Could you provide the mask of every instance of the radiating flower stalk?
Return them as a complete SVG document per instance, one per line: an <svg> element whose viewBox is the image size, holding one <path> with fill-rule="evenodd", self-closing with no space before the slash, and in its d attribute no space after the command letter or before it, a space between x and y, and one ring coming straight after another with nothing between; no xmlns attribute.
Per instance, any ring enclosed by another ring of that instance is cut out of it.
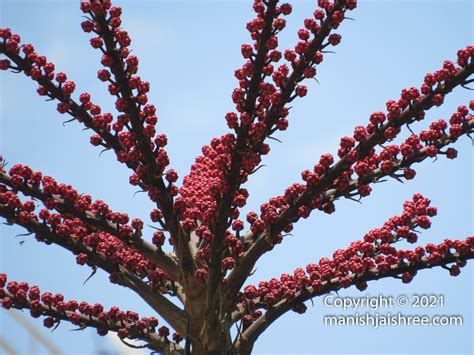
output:
<svg viewBox="0 0 474 355"><path fill-rule="evenodd" d="M441 267L455 277L474 255L474 236L458 240L446 239L438 245L430 243L410 249L397 248L400 242L418 243L420 229L428 230L437 211L429 199L417 193L403 205L403 211L346 248L336 250L332 256L254 286L245 284L260 257L281 243L299 220L320 212L331 214L336 211L336 201L344 199L359 200L368 198L376 184L391 178L402 182L416 178L416 164L444 157L454 160L458 154L453 144L474 132L474 100L458 107L448 120L431 121L428 129L416 132L417 122L425 119L429 110L442 105L446 96L456 89L470 84L474 68L474 45L459 49L455 62L446 60L436 72L426 74L420 86L403 89L399 98L387 101L385 110L373 112L365 125L355 127L352 134L341 138L337 157L324 153L313 167L301 172L301 180L260 206L260 211L241 216L241 210L251 195L244 185L259 168L270 149L270 141L290 127L290 106L308 94L307 81L318 77L318 65L327 58L328 48L341 44L342 37L337 31L357 4L356 0L319 0L317 8L297 32L298 41L294 47L284 50L279 48L279 35L284 29L293 6L274 0L254 0L255 17L246 25L251 41L240 46L244 62L234 73L238 83L230 96L236 109L225 114L228 132L206 144L180 186L165 149L169 140L158 128L158 109L147 100L151 84L138 76L139 60L132 52L130 35L122 27L122 9L105 0L81 1L80 7L86 18L81 24L82 30L90 35L90 44L100 55L101 68L96 74L116 103L110 113L94 102L89 92L77 93L75 82L9 28L0 29L0 70L25 74L35 82L38 94L56 103L57 112L91 130L91 145L114 153L117 160L131 170L129 183L146 192L155 205L148 218L156 232L146 236L144 221L113 210L105 203L20 163L8 167L0 157L0 215L7 223L25 228L37 241L47 245L55 244L71 252L78 264L106 272L112 283L132 289L156 312L156 316L140 318L136 313L73 300L65 301L63 295L40 291L39 287L7 279L7 274L0 274L0 301L3 308L28 309L34 318L42 317L45 328L57 327L62 320L81 328L95 328L100 336L114 331L122 341L138 340L151 350L166 353L218 354L223 353L250 354L256 340L275 320L288 311L303 313L306 309L304 302L327 293L354 286L363 292L368 282L392 276L409 284L420 270ZM239 330L233 340L230 330L235 324ZM158 326L160 316L169 326ZM165 242L172 246L173 252L166 251Z"/></svg>

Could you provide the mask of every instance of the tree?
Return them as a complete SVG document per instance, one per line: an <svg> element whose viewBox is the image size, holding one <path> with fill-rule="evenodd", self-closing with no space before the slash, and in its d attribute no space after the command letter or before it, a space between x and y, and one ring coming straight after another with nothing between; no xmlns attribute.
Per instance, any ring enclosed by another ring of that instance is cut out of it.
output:
<svg viewBox="0 0 474 355"><path fill-rule="evenodd" d="M93 131L92 144L115 153L118 160L133 171L129 182L145 192L156 205L150 216L155 230L151 244L143 234L144 222L113 211L104 203L19 164L2 168L0 213L7 223L20 225L42 242L61 246L75 254L77 263L108 272L112 282L133 289L177 332L171 337L167 327L158 327L157 318L140 318L134 313L114 309L105 312L102 306L64 300L61 294L40 293L39 288L8 280L2 275L2 307L29 309L34 317L43 316L46 327L54 327L63 319L82 327L96 327L100 335L115 330L121 339L141 339L155 351L183 351L191 348L193 353L233 352L248 353L259 335L282 314L289 311L305 312L304 301L334 290L354 286L364 291L368 281L389 277L401 277L403 282L410 282L418 270L445 266L454 277L473 255L474 237L417 247L413 250L395 249L394 243L404 239L411 244L417 241L415 230L428 228L436 211L428 199L418 194L404 204L402 212L345 249L337 250L332 257L256 286L244 285L260 257L285 239L297 221L319 211L333 214L336 200L366 198L376 183L391 178L404 181L415 177L415 164L437 157L455 158L457 153L450 145L472 132L474 103L459 107L448 122L434 121L428 130L414 133L413 129L429 109L442 104L445 96L457 87L467 85L473 70L474 49L470 46L458 51L456 63L446 61L438 71L426 75L422 87L405 89L398 100L388 102L386 112L373 112L367 125L356 127L353 136L342 138L337 159L326 153L313 168L302 173L303 182L289 186L283 194L262 205L260 212L239 217L239 211L246 203L249 194L242 185L260 168L262 156L270 152L268 142L287 128L290 102L307 94L302 81L316 76L316 67L342 38L334 31L356 5L355 1L321 2L313 16L298 33L300 40L294 50L278 51L277 33L285 28L284 16L291 14L291 6L258 1L253 5L257 16L247 26L256 45L242 45L242 54L248 62L234 74L240 82L232 97L237 109L225 116L230 132L206 145L179 189L177 173L168 167L165 135L156 133L157 118L154 106L148 103L149 84L137 76L138 59L129 52L130 39L121 26L121 10L106 2L82 3L81 8L89 18L81 24L85 32L94 32L90 45L101 50L104 68L98 72L99 79L109 84L109 92L116 100L117 116L103 112L86 92L74 98L75 84L29 45L21 45L19 36L6 29L1 30L2 69L23 72L39 83L37 93L57 102L58 111ZM237 324L239 331L235 339L231 339L230 326ZM397 145L393 142L402 132L408 136ZM173 252L163 249L167 237ZM246 233L243 220L247 220L250 230Z"/></svg>

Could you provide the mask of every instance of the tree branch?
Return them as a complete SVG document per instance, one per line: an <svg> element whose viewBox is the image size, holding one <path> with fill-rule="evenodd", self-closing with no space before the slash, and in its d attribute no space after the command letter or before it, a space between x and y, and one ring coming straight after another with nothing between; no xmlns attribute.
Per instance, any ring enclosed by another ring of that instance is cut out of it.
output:
<svg viewBox="0 0 474 355"><path fill-rule="evenodd" d="M222 277L221 263L225 233L228 227L228 219L231 213L232 201L234 195L240 186L241 178L240 172L242 164L243 153L246 148L249 128L240 127L237 136L237 141L231 155L229 172L225 174L224 178L229 187L219 201L216 216L216 223L214 227L214 236L211 242L211 252L209 273L207 287L207 302L208 312L215 308L218 294L216 291L219 283ZM251 115L254 116L255 105L260 89L259 85L262 81L262 72L266 60L266 56L269 51L266 44L272 32L273 21L275 17L275 10L278 0L271 0L266 4L265 21L264 27L260 36L258 50L253 65L254 72L250 81L245 101L245 111Z"/></svg>
<svg viewBox="0 0 474 355"><path fill-rule="evenodd" d="M240 351L246 349L250 350L257 339L272 323L285 313L293 309L297 306L315 297L327 294L332 291L336 291L343 288L339 283L339 279L335 278L328 281L322 282L321 289L315 290L310 287L298 292L293 299L289 300L285 299L272 306L252 324L245 330L237 342L236 347ZM430 263L428 259L424 258L418 263L403 263L400 265L392 265L387 272L383 273L376 269L370 270L363 275L351 276L353 285L357 282L366 282L396 276L407 272L410 273L426 269L443 266L453 263L470 259L474 259L474 246L469 251L463 254L455 253L443 255L442 260L437 263Z"/></svg>
<svg viewBox="0 0 474 355"><path fill-rule="evenodd" d="M49 242L58 245L67 250L71 251L74 255L78 255L82 253L88 255L87 263L91 265L95 265L111 275L114 281L133 290L139 295L161 316L176 330L184 334L187 322L185 312L178 307L159 292L155 291L137 276L131 272L123 265L119 265L87 247L74 238L70 237L60 237L49 227L34 220L25 221L20 218L10 209L0 205L0 217L4 218L10 223L14 223L40 236Z"/></svg>
<svg viewBox="0 0 474 355"><path fill-rule="evenodd" d="M382 128L376 131L372 134L364 141L359 143L354 149L358 154L358 159L361 160L369 153L370 149L384 143L388 140L384 133L388 127L399 128L412 122L420 112L426 111L434 106L433 97L437 94L447 95L457 86L461 85L474 71L474 61L472 61L450 79L445 82L445 84L438 87L411 106L407 107L400 115L397 119L390 120L384 124ZM342 173L350 167L353 163L345 156L332 167L328 169L327 173L322 176L319 182L316 186L309 186L305 191L295 202L295 203L282 213L277 223L272 226L271 231L272 236L276 235L281 232L286 224L294 219L297 215L297 211L299 207L309 202L312 196L321 194L324 191L331 188L334 180L341 176Z"/></svg>
<svg viewBox="0 0 474 355"><path fill-rule="evenodd" d="M51 317L56 324L60 320L71 322L75 325L80 326L79 331L85 327L96 328L98 332L107 331L112 331L118 333L122 330L127 329L127 338L132 339L141 340L146 342L146 347L154 351L162 352L169 355L171 350L179 351L184 354L181 348L176 344L161 336L155 332L153 328L143 329L139 329L134 322L115 321L110 319L106 320L101 320L97 317L83 314L66 310L61 312L54 306L49 306L41 302L32 305L31 301L26 299L22 300L18 300L15 295L5 289L0 288L0 301L5 307L5 299L9 299L13 300L12 307L20 310L27 309L32 311L35 316L41 315Z"/></svg>
<svg viewBox="0 0 474 355"><path fill-rule="evenodd" d="M141 238L127 237L121 235L118 230L118 225L104 218L97 218L94 214L89 211L83 211L79 210L72 204L57 196L45 193L43 190L36 186L26 183L19 185L12 184L11 177L5 172L0 169L0 182L18 191L20 191L26 196L30 196L43 202L52 199L55 201L54 207L58 212L72 215L78 218L83 222L95 228L100 231L104 231L119 239L126 245L138 251L144 256L164 269L172 280L179 281L179 274L177 261L173 259L170 255L156 248L145 240Z"/></svg>
<svg viewBox="0 0 474 355"><path fill-rule="evenodd" d="M181 262L181 267L186 275L194 275L195 265L187 242L186 241L187 237L179 222L173 206L173 199L164 183L162 176L164 167L160 167L157 163L155 155L150 146L151 140L144 133L143 121L140 115L140 105L137 101L129 84L130 77L126 73L123 60L120 55L120 50L116 47L116 43L112 31L104 14L92 15L100 28L100 34L104 40L106 54L112 58L113 62L111 69L122 98L126 100L127 104L125 110L130 120L131 126L131 131L135 134L138 147L143 159L145 170L145 174L150 181L150 185L159 189L158 206L162 210L165 221L165 225L170 233L179 258Z"/></svg>
<svg viewBox="0 0 474 355"><path fill-rule="evenodd" d="M327 200L333 200L339 197L346 196L350 192L356 190L360 185L377 181L386 176L391 176L396 171L422 161L427 158L426 147L417 151L409 158L394 162L394 169L389 173L382 173L380 168L375 169L362 178L351 180L346 188L341 190L332 187L335 180L353 164L347 158L343 158L322 177L316 186L308 185L306 189L296 201L280 215L278 222L268 228L262 233L256 236L250 232L246 234L245 240L251 244L237 266L228 276L226 294L229 300L238 292L260 257L265 253L273 248L276 239L286 224L290 221L294 221L299 207L306 204L315 196L321 196L322 201ZM452 91L454 87L465 81L474 71L474 60L450 80L414 105L404 110L398 118L387 122L382 129L375 132L365 141L360 143L355 149L358 153L360 160L365 157L370 149L386 141L383 131L388 127L400 127L411 122L418 113L432 107L432 97L437 93L447 94ZM438 148L442 148L452 142L456 141L458 137L452 137L449 133L431 144ZM473 131L474 120L469 120L462 125L462 134L468 134Z"/></svg>

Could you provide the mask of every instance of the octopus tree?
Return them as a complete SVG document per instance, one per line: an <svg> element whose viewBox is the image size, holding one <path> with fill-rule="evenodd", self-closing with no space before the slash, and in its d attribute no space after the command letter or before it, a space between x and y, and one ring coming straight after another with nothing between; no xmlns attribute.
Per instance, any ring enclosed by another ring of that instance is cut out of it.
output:
<svg viewBox="0 0 474 355"><path fill-rule="evenodd" d="M28 309L34 318L43 317L44 327L57 327L60 321L68 321L81 328L94 327L100 336L115 331L121 340L139 339L151 350L167 353L250 353L256 340L279 317L289 311L303 313L306 309L305 302L315 297L353 286L363 292L369 281L399 277L403 283L410 283L419 270L438 267L447 269L452 276L457 276L468 259L474 258L474 236L408 249L397 248L396 242L416 243L418 229L428 229L437 211L427 198L418 193L403 204L403 211L344 248L336 250L332 256L254 286L245 284L260 258L286 239L296 222L312 213L335 213L336 201L344 199L358 200L369 197L375 184L392 178L401 181L415 179L415 166L427 160L443 157L455 159L458 151L450 145L474 132L474 100L459 106L448 121L434 120L425 131L415 132L410 126L424 119L426 111L443 104L444 98L456 88L469 85L474 69L474 45L459 49L455 63L447 59L436 72L426 74L420 86L403 89L399 98L387 102L385 111L372 112L366 125L355 127L352 135L341 138L337 157L324 153L313 167L301 172L302 181L288 187L260 207L260 211L241 216L239 211L246 205L249 193L243 186L261 166L262 158L270 152L269 141L288 127L289 105L308 94L305 80L317 77L317 68L331 48L340 44L341 35L335 32L357 6L356 0L319 0L317 7L298 32L299 40L292 49L279 50L278 37L293 9L290 4L278 4L278 0L254 0L255 18L246 23L252 42L241 47L244 64L234 72L238 83L231 96L236 109L224 115L230 131L206 144L179 187L177 172L169 167L166 135L157 131L157 109L147 100L150 84L137 75L139 60L130 50L131 39L122 26L122 10L106 0L82 1L80 7L86 18L81 24L83 31L91 35L90 45L100 53L103 67L97 74L115 100L115 113L106 111L93 101L89 92L76 95L76 85L50 61L8 28L0 29L0 69L25 75L34 81L39 95L57 103L57 111L93 132L89 142L100 149L113 152L119 162L131 170L129 182L145 193L156 206L149 214L155 230L152 236L143 235L144 221L113 210L103 201L98 200L25 165L17 164L8 167L2 158L0 169L0 214L6 223L23 227L39 242L58 245L74 254L77 264L108 272L111 282L134 290L173 330L159 324L157 317L140 317L135 312L65 299L63 295L40 291L39 287L7 279L7 274L0 274L0 301L3 308ZM399 145L393 142L402 132L407 136ZM231 329L235 324L238 330L234 337Z"/></svg>

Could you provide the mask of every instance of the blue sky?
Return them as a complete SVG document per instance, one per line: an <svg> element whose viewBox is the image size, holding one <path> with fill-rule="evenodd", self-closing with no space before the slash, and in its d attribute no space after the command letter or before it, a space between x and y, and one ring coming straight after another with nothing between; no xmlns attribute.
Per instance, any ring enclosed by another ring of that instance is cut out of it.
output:
<svg viewBox="0 0 474 355"><path fill-rule="evenodd" d="M272 142L272 153L265 160L266 167L253 176L247 187L251 193L248 210L258 210L259 205L299 179L301 171L314 165L322 153L337 151L339 138L352 133L354 126L366 123L371 112L383 109L386 101L399 96L401 89L421 84L425 73L439 68L444 59L455 59L456 50L473 42L473 5L471 1L362 1L351 15L356 21L347 21L341 26L342 42L318 69L318 84L310 81L308 97L295 103L291 113L289 130L279 136L283 143ZM241 63L240 44L250 42L244 25L252 18L251 1L115 1L124 8L123 24L132 37L132 47L141 60L140 75L152 85L151 102L156 104L159 116L158 131L168 134L171 164L183 177L203 145L226 130L224 114L233 108L230 95L237 83L232 74ZM463 238L473 233L473 148L468 138L457 143L459 158L453 161L441 159L434 163L427 161L417 168L417 179L403 185L393 180L377 185L362 206L347 200L338 201L334 215L313 214L310 219L299 222L292 235L259 263L252 282L270 278L331 255L332 251L362 237L367 230L380 226L389 217L399 213L403 202L418 191L429 197L439 209L432 228L420 238L420 242L441 241L446 237ZM258 341L254 353L414 353L471 354L473 350L473 265L468 265L457 279L450 277L444 269L421 272L409 286L393 279L371 284L365 294L351 289L340 292L343 296L419 294L443 294L447 303L444 308L410 313L433 314L461 314L465 318L463 327L389 327L381 329L324 327L322 317L330 312L318 298L304 315L287 314L272 326ZM9 162L26 164L107 202L113 209L146 219L152 204L128 184L129 171L117 163L111 153L98 157L99 151L88 143L88 134L76 122L64 126L54 104L46 102L35 93L35 85L23 75L0 73L0 152ZM80 30L81 15L77 1L36 1L0 0L0 25L12 28L76 82L79 92L88 90L106 111L113 107L105 85L96 79L96 71L100 68L99 54L88 45L89 36ZM100 272L82 287L91 270L76 265L71 254L54 246L44 246L28 238L22 246L14 236L23 230L1 225L0 230L0 269L15 279L37 284L44 290L64 293L66 297L136 310L142 315L152 315L150 309L131 292L108 283L106 275ZM39 328L67 353L86 354L113 349L110 343L96 337L92 331L70 332L71 326L63 323L52 335L35 320ZM32 343L18 325L2 311L0 315L0 335L15 340L14 344L21 354L43 353L43 348ZM296 43L296 31L315 9L316 1L296 1L286 29L280 38L281 49ZM419 131L432 120L449 117L459 104L467 104L471 92L459 89L447 97L445 105L428 113L426 121L413 127Z"/></svg>

